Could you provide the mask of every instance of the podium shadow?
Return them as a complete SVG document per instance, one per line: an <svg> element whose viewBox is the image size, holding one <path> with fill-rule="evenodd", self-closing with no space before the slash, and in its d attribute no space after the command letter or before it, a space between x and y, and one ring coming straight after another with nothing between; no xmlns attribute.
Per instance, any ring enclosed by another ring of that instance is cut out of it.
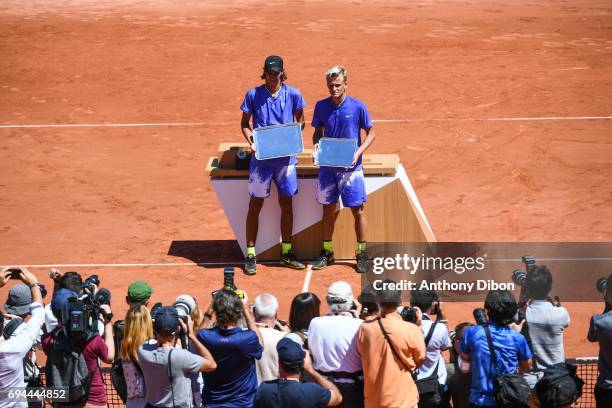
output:
<svg viewBox="0 0 612 408"><path fill-rule="evenodd" d="M167 255L188 259L200 266L206 268L219 268L225 266L241 266L244 262L244 257L237 241L238 240L192 240L176 241L172 242Z"/></svg>

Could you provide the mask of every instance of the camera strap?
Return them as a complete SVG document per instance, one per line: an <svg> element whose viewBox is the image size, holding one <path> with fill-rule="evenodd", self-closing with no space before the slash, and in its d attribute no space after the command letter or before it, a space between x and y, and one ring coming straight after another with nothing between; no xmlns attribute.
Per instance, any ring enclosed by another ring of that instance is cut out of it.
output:
<svg viewBox="0 0 612 408"><path fill-rule="evenodd" d="M172 403L172 407L175 408L175 404L173 388L173 378L172 371L171 358L172 352L175 348L170 348L168 355L168 379L171 386Z"/></svg>

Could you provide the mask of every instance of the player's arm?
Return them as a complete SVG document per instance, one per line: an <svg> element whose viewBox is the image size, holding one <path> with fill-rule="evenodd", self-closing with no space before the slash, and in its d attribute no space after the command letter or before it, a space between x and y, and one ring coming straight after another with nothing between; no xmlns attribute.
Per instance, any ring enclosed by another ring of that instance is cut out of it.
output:
<svg viewBox="0 0 612 408"><path fill-rule="evenodd" d="M301 129L303 130L305 126L305 117L303 109L298 109L294 114L295 119L296 123L302 124L301 125Z"/></svg>
<svg viewBox="0 0 612 408"><path fill-rule="evenodd" d="M357 150L355 153L353 162L351 167L354 167L357 163L359 159L360 156L370 147L373 142L375 138L375 134L373 128L368 128L370 129L365 129L366 134L366 138L364 142Z"/></svg>
<svg viewBox="0 0 612 408"><path fill-rule="evenodd" d="M244 112L242 113L241 124L241 130L247 142L248 142L250 146L252 151L255 151L255 149L253 141L253 134L250 123L251 115Z"/></svg>

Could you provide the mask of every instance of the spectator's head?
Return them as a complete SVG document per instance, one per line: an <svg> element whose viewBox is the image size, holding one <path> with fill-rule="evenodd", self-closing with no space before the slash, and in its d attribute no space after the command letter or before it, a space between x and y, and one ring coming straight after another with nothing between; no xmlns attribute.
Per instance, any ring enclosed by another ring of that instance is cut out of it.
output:
<svg viewBox="0 0 612 408"><path fill-rule="evenodd" d="M30 313L30 308L32 301L32 296L30 287L27 285L22 283L18 283L11 288L9 292L8 297L4 306L4 309L6 313L19 316L24 317Z"/></svg>
<svg viewBox="0 0 612 408"><path fill-rule="evenodd" d="M289 375L299 374L303 367L305 355L305 352L299 344L288 338L283 338L277 343L276 348L279 360L279 373L280 377L286 377Z"/></svg>
<svg viewBox="0 0 612 408"><path fill-rule="evenodd" d="M320 316L320 300L315 293L308 292L297 294L292 300L289 318L289 325L292 331L301 331L308 330L308 328L312 319Z"/></svg>
<svg viewBox="0 0 612 408"><path fill-rule="evenodd" d="M364 288L359 297L359 300L362 306L362 316L366 317L378 314L379 310L376 298L376 291L371 283Z"/></svg>
<svg viewBox="0 0 612 408"><path fill-rule="evenodd" d="M257 296L254 301L253 306L253 310L254 316L256 321L260 323L271 323L273 328L276 321L278 310L278 301L276 297L268 293L264 293Z"/></svg>
<svg viewBox="0 0 612 408"><path fill-rule="evenodd" d="M432 290L412 290L411 293L411 297L410 302L411 306L415 306L419 308L422 312L430 314L435 306L434 303L438 301L438 296L436 292Z"/></svg>
<svg viewBox="0 0 612 408"><path fill-rule="evenodd" d="M347 282L341 281L333 282L329 287L326 299L331 312L336 313L348 312L354 307L354 299L351 286Z"/></svg>
<svg viewBox="0 0 612 408"><path fill-rule="evenodd" d="M66 288L61 288L53 294L51 305L51 309L53 314L61 324L65 323L64 318L67 314L69 305L71 303L71 299L75 299L79 297L78 292L76 292Z"/></svg>
<svg viewBox="0 0 612 408"><path fill-rule="evenodd" d="M152 294L152 289L149 284L143 281L139 280L132 283L128 286L128 290L126 298L127 305L133 306L139 304L149 305L147 304Z"/></svg>
<svg viewBox="0 0 612 408"><path fill-rule="evenodd" d="M382 289L376 291L376 295L377 301L382 312L388 313L396 310L401 303L401 290L397 289L390 289L390 287L395 287L393 284L397 283L390 279L386 279L383 281L383 285Z"/></svg>
<svg viewBox="0 0 612 408"><path fill-rule="evenodd" d="M72 271L64 273L59 281L58 289L66 289L76 293L80 293L82 289L82 285L83 283L81 275L77 272Z"/></svg>
<svg viewBox="0 0 612 408"><path fill-rule="evenodd" d="M499 325L506 325L512 322L518 308L517 303L512 293L507 290L491 290L487 295L484 306L488 316L488 320Z"/></svg>
<svg viewBox="0 0 612 408"><path fill-rule="evenodd" d="M124 334L119 353L120 358L124 359L128 359L134 362L138 362L138 348L149 339L153 338L153 326L151 316L149 310L141 303L130 308L127 313L124 320Z"/></svg>
<svg viewBox="0 0 612 408"><path fill-rule="evenodd" d="M526 276L525 281L525 288L529 297L536 300L546 300L552 288L552 275L548 268L544 266L538 266L534 269L529 271Z"/></svg>
<svg viewBox="0 0 612 408"><path fill-rule="evenodd" d="M243 314L244 307L240 298L234 291L225 289L218 292L215 296L213 302L213 308L216 318L217 325L222 327L235 326Z"/></svg>
<svg viewBox="0 0 612 408"><path fill-rule="evenodd" d="M179 317L178 313L174 307L161 306L157 311L155 317L155 321L153 325L154 331L159 343L161 343L173 338L179 328Z"/></svg>
<svg viewBox="0 0 612 408"><path fill-rule="evenodd" d="M454 332L454 336L452 336L453 346L454 349L457 354L461 353L460 352L460 345L463 334L469 327L473 326L473 324L469 322L463 322L458 324L455 328Z"/></svg>

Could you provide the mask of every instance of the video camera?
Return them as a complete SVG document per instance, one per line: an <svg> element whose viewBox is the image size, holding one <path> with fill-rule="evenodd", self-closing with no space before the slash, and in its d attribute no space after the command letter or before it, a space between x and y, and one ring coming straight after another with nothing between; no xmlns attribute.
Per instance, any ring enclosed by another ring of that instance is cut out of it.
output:
<svg viewBox="0 0 612 408"><path fill-rule="evenodd" d="M83 295L79 297L71 297L66 310L62 312L62 320L70 335L76 338L83 338L88 339L98 333L98 319L100 315L106 320L110 321L113 317L113 313L108 313L100 307L103 304L110 305L111 298L111 294L109 290L105 288L101 288L96 293L95 289L100 283L99 279L97 275L92 275L85 280L82 287Z"/></svg>

